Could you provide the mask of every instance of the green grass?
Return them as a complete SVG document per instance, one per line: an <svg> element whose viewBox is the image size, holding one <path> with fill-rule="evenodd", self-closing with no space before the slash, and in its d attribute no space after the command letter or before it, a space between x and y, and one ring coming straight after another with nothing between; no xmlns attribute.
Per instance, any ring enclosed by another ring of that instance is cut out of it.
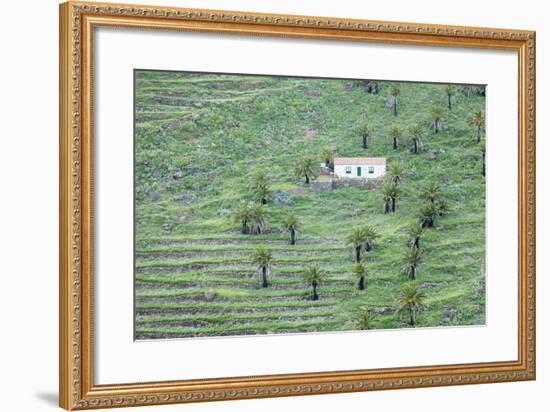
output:
<svg viewBox="0 0 550 412"><path fill-rule="evenodd" d="M402 284L408 280L401 272L401 259L407 248L406 226L418 220L423 188L430 179L440 182L450 211L422 236L421 247L425 251L416 282L426 295L426 308L418 315L418 327L484 324L485 320L485 182L481 174L481 144L475 143L475 132L467 122L471 113L485 107L485 97L477 95L467 96L458 89L450 112L446 105L445 85L401 83L397 118L385 104L391 83L381 81L380 94L368 94L360 81L137 71L136 76L135 198L136 240L136 338L184 337L341 330L353 329L355 309L366 305L379 312L377 328L400 328L408 326L393 310ZM305 153L318 158L322 146L334 146L338 156L386 156L388 163L402 162L406 170L396 214L383 214L383 202L378 189L345 188L330 192L315 190L292 177L296 160ZM241 200L251 198L247 185L250 172L259 167L268 169L275 198L267 204L267 232L257 236L241 234L231 215ZM373 251L364 256L369 272L366 291L358 291L352 274L353 254L345 239L354 228L367 224L374 226L380 234ZM256 267L249 261L257 245L264 245L272 252L274 277L269 288L261 289ZM325 276L319 288L320 301L307 300L311 289L303 281L304 267L318 264ZM296 246L288 245L288 234L280 226L290 210L303 221ZM423 126L425 151L413 155L406 131L413 122ZM444 130L434 135L427 116L434 105L444 109ZM385 134L391 124L398 124L404 132L396 151ZM367 118L370 131L369 149L362 149L358 126ZM205 291L215 291L213 301L206 300ZM433 160L430 151L438 151Z"/></svg>

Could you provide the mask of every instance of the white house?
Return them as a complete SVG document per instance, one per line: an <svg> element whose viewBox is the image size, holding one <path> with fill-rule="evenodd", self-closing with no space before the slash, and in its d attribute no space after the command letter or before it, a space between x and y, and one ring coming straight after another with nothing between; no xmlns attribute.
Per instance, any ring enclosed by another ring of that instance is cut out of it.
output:
<svg viewBox="0 0 550 412"><path fill-rule="evenodd" d="M354 178L378 178L384 176L386 172L386 158L374 157L334 157L334 176L343 178L345 177Z"/></svg>

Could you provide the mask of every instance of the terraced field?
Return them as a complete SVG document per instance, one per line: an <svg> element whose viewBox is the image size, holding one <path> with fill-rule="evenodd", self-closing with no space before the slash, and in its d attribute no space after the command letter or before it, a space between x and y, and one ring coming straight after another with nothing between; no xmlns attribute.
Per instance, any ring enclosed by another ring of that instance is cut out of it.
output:
<svg viewBox="0 0 550 412"><path fill-rule="evenodd" d="M425 308L418 314L418 327L484 324L485 318L485 277L484 266L485 184L480 172L481 148L467 119L473 110L484 107L484 97L457 92L452 111L445 111L443 131L433 135L426 115L434 104L446 108L446 96L441 85L402 83L398 117L385 106L389 84L382 83L379 95L367 93L358 81L308 79L137 71L136 76L136 173L135 339L173 338L332 331L356 329L356 309L366 306L377 316L376 328L401 328L409 326L396 311L396 301L406 277L400 272L408 238L404 228L418 219L418 211L424 201L421 195L427 180L440 181L449 211L423 234L421 242L424 253L415 283L425 294ZM294 179L293 171L297 156L304 153L316 155L326 145L334 146L339 156L383 156L406 165L396 214L384 214L379 191L350 187L329 192L316 190ZM247 183L251 170L259 166L268 168L273 196L267 205L266 229L262 235L241 234L232 215L242 199L251 199ZM346 240L353 228L366 224L374 226L380 235L370 253L363 253L363 262L369 269L366 291L359 290L353 273L354 255ZM393 150L386 135L388 126L397 122L405 131L411 123L421 123L425 130L425 150L414 156L405 133L397 150ZM258 269L250 259L259 244L271 251L273 277L268 288L261 288ZM319 288L319 300L310 300L310 287L303 279L304 268L315 265L324 273ZM302 221L296 245L291 245L281 223L290 210ZM371 133L369 150L362 149L356 126L367 116Z"/></svg>

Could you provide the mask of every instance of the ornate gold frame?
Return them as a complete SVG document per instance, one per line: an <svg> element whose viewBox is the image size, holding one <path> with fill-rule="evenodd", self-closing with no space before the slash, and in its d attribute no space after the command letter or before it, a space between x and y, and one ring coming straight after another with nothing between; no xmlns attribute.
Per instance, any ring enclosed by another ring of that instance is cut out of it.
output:
<svg viewBox="0 0 550 412"><path fill-rule="evenodd" d="M71 1L60 5L60 361L59 404L68 410L109 407L272 397L434 386L500 382L535 379L535 32L526 31L312 17L125 5ZM93 381L93 364L92 289L93 285L92 246L93 175L92 62L93 29L99 26L135 27L168 30L196 31L359 41L384 42L419 45L511 50L517 52L519 65L519 127L518 134L519 156L519 308L518 360L514 361L485 363L311 373L111 385L95 385Z"/></svg>

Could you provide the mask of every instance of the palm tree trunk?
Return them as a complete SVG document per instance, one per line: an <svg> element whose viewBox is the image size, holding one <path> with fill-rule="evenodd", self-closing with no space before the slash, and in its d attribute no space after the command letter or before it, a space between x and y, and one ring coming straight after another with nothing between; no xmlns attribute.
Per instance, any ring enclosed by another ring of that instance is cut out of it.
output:
<svg viewBox="0 0 550 412"><path fill-rule="evenodd" d="M410 278L411 280L415 280L416 278L416 267L415 265L411 265L410 272Z"/></svg>
<svg viewBox="0 0 550 412"><path fill-rule="evenodd" d="M418 145L417 140L413 140L414 147L413 151L416 155L418 152Z"/></svg>
<svg viewBox="0 0 550 412"><path fill-rule="evenodd" d="M422 223L422 227L425 228L430 228L434 226L434 222L432 218L425 218Z"/></svg>
<svg viewBox="0 0 550 412"><path fill-rule="evenodd" d="M365 288L365 280L364 276L362 276L359 278L358 289L360 290L364 290Z"/></svg>
<svg viewBox="0 0 550 412"><path fill-rule="evenodd" d="M394 97L393 100L393 105L392 103L393 108L393 112L394 116L397 116L398 112L397 111L397 97Z"/></svg>
<svg viewBox="0 0 550 412"><path fill-rule="evenodd" d="M419 248L419 245L420 237L415 237L414 242L414 247Z"/></svg>
<svg viewBox="0 0 550 412"><path fill-rule="evenodd" d="M438 123L436 119L434 122L434 133L437 134L438 132Z"/></svg>
<svg viewBox="0 0 550 412"><path fill-rule="evenodd" d="M262 286L263 288L267 288L268 287L267 272L267 268L268 267L264 266L262 268Z"/></svg>
<svg viewBox="0 0 550 412"><path fill-rule="evenodd" d="M263 205L267 204L267 200L265 197L261 199L261 204Z"/></svg>
<svg viewBox="0 0 550 412"><path fill-rule="evenodd" d="M363 134L363 149L367 149L368 147L368 133L364 133L366 134Z"/></svg>
<svg viewBox="0 0 550 412"><path fill-rule="evenodd" d="M393 140L393 148L394 150L397 149L397 137L394 137Z"/></svg>
<svg viewBox="0 0 550 412"><path fill-rule="evenodd" d="M390 201L388 200L385 201L385 206L384 213L389 213L391 209L390 205Z"/></svg>
<svg viewBox="0 0 550 412"><path fill-rule="evenodd" d="M372 246L369 241L366 241L364 247L365 251L368 252L372 250Z"/></svg>
<svg viewBox="0 0 550 412"><path fill-rule="evenodd" d="M243 220L242 223L242 231L241 229L242 234L248 234L248 225L246 220Z"/></svg>
<svg viewBox="0 0 550 412"><path fill-rule="evenodd" d="M486 170L485 151L483 152L482 169L482 175L484 178L486 174Z"/></svg>
<svg viewBox="0 0 550 412"><path fill-rule="evenodd" d="M305 183L307 184L311 183L310 182L308 174L305 174Z"/></svg>
<svg viewBox="0 0 550 412"><path fill-rule="evenodd" d="M355 255L356 263L360 263L361 253L361 245L359 245L355 247Z"/></svg>
<svg viewBox="0 0 550 412"><path fill-rule="evenodd" d="M452 110L452 106L451 101L452 95L450 94L448 94L448 106L449 110Z"/></svg>
<svg viewBox="0 0 550 412"><path fill-rule="evenodd" d="M477 143L480 143L481 135L481 127L479 124L477 127Z"/></svg>
<svg viewBox="0 0 550 412"><path fill-rule="evenodd" d="M312 282L312 300L316 301L317 299L318 301L317 286L317 282Z"/></svg>
<svg viewBox="0 0 550 412"><path fill-rule="evenodd" d="M295 245L296 241L296 237L295 234L296 236L295 230L293 227L290 232L291 236L290 243L291 245Z"/></svg>
<svg viewBox="0 0 550 412"><path fill-rule="evenodd" d="M396 211L396 199L394 198L392 198L392 212L395 213Z"/></svg>
<svg viewBox="0 0 550 412"><path fill-rule="evenodd" d="M416 322L414 313L414 309L413 308L409 306L410 324L411 326L415 326Z"/></svg>

